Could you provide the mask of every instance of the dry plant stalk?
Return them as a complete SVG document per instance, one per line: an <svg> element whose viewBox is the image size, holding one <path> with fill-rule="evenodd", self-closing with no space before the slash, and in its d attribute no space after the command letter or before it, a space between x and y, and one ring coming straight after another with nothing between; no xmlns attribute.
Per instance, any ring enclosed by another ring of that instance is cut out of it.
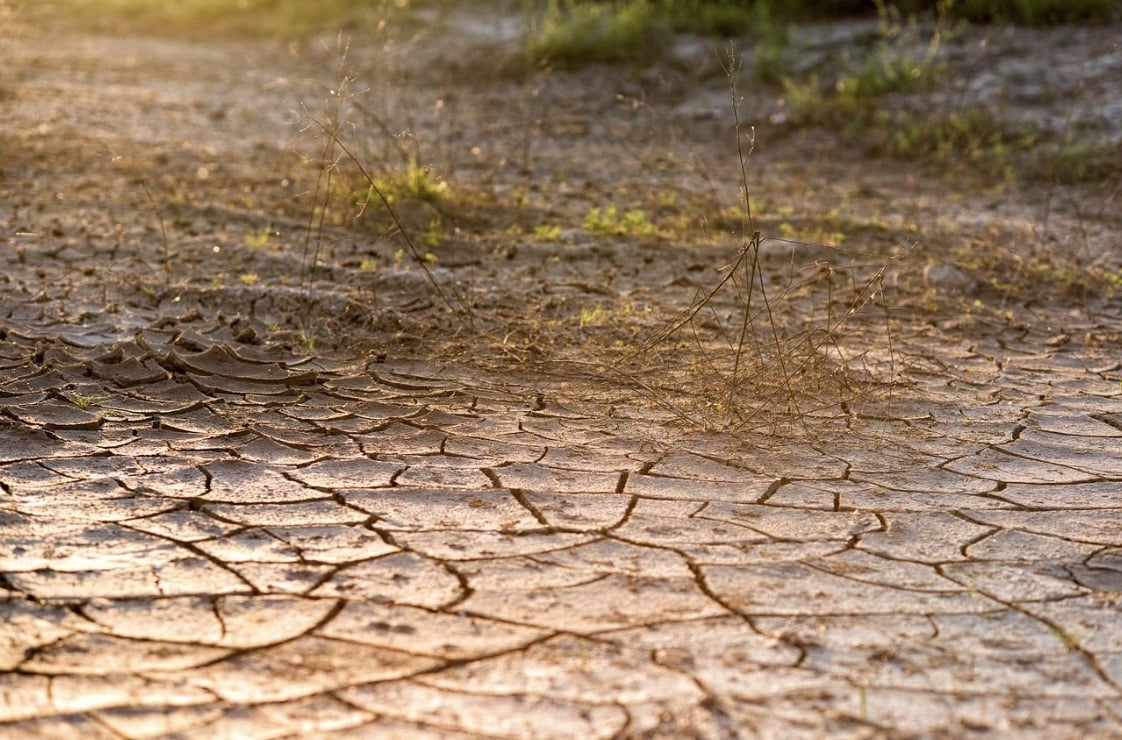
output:
<svg viewBox="0 0 1122 740"><path fill-rule="evenodd" d="M322 118L304 114L308 123L303 130L315 129L323 138L323 148L320 160L320 167L312 202L319 206L318 219L315 207L311 211L306 232L304 251L305 266L315 233L312 268L319 264L322 236L329 204L333 190L333 180L342 160L349 162L357 171L367 186L367 198L358 206L360 214L368 205L372 194L377 197L403 241L410 256L421 269L436 295L449 311L463 315L470 329L473 325L473 316L470 306L455 290L450 295L440 284L427 264L410 231L401 221L396 210L372 174L353 149L342 137L343 123L343 103L353 103L350 88L357 78L344 69L349 46L340 36L337 86L330 93L332 103L326 116Z"/></svg>
<svg viewBox="0 0 1122 740"><path fill-rule="evenodd" d="M662 407L700 428L744 431L793 422L806 427L811 419L829 409L845 410L847 403L866 391L851 375L849 365L860 357L846 357L839 342L840 330L862 309L882 292L887 263L881 265L858 287L840 315L835 315L835 280L839 272L830 264L819 260L803 267L801 279L790 275L778 290L771 288L761 247L767 240L755 226L748 168L755 145L755 128L744 129L736 85L741 63L731 47L722 62L728 79L735 128L744 237L734 259L711 288L699 290L689 307L641 346L617 362L610 370ZM821 288L824 281L825 317L816 323L813 316L799 315L793 300Z"/></svg>

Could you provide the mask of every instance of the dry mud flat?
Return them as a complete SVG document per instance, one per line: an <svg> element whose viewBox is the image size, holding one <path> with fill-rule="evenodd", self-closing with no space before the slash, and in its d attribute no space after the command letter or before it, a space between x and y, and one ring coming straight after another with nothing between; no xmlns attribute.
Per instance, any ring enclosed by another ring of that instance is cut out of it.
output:
<svg viewBox="0 0 1122 740"><path fill-rule="evenodd" d="M529 361L651 332L712 282L736 245L639 243L577 229L588 208L639 186L704 190L729 161L721 83L698 85L677 66L618 75L609 70L526 79L495 73L467 87L473 62L493 52L494 37L351 51L370 88L377 119L408 118L413 136L463 182L486 183L497 198L465 213L440 214L452 236L435 246L434 280L473 306L475 328L447 309L426 275L370 226L328 225L312 271L303 234L318 171L292 114L334 84L331 46L94 35L8 18L2 34L0 337L0 733L7 737L832 737L929 736L1116 737L1122 729L1122 307L1115 298L1005 306L1013 319L963 311L972 302L893 308L890 353L876 322L852 324L846 340L892 362L893 390L820 411L809 426L782 422L736 434L694 431L649 397L562 374L531 374ZM953 245L987 230L1027 239L1041 203L1031 191L950 193L910 171L792 135L760 154L760 188L794 220L841 201L855 214L876 212L926 245L896 261L888 286L923 293L923 265L953 263ZM1095 219L1057 195L1047 222L1055 247L1109 255L1117 246L1117 216L1102 208ZM572 226L572 242L546 245L515 229L527 216ZM605 327L580 311L599 304L626 327ZM524 206L513 216L500 204L519 186ZM1112 55L1093 68L1109 79Z"/></svg>

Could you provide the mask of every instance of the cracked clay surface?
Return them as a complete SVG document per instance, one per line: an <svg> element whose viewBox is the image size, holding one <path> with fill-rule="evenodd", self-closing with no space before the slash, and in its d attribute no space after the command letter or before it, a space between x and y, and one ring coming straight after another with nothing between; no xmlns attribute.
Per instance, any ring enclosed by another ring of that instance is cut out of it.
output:
<svg viewBox="0 0 1122 740"><path fill-rule="evenodd" d="M100 36L42 49L30 32L3 41L25 72L5 73L4 278L0 309L0 737L282 737L531 738L937 737L1108 738L1122 733L1122 317L1117 302L1027 325L918 325L894 337L907 382L894 396L821 420L813 434L781 433L738 439L676 427L658 407L586 401L576 390L478 370L392 345L382 353L319 351L271 336L287 311L281 287L200 288L146 295L126 275L153 261L154 218L115 160L92 165L97 147L118 152L138 134L101 125L97 105L84 135L48 104L53 90L99 86L98 74L129 78L101 89L107 118L128 129L133 114L153 118L144 131L165 154L137 165L196 183L198 167L241 186L287 131L277 82L299 64L273 45L239 48L117 38L134 61L117 70ZM236 217L225 236L202 231L215 212L185 196L174 204L176 251L193 275L207 273L202 256L243 245ZM164 98L144 86L144 68L163 69L169 49L192 59L202 91ZM209 75L228 83L231 108L220 116L209 110ZM102 222L105 186L136 198ZM229 78L232 56L259 55L247 77ZM59 152L84 162L72 174L47 169ZM253 231L285 217L249 209ZM263 111L255 119L240 84L257 93ZM180 114L179 127L157 123L164 108Z"/></svg>

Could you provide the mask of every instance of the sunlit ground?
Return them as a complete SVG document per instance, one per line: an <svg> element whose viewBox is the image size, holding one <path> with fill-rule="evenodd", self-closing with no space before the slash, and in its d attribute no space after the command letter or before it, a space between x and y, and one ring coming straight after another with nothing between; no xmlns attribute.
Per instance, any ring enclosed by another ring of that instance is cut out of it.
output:
<svg viewBox="0 0 1122 740"><path fill-rule="evenodd" d="M191 34L238 34L247 33L267 36L294 37L317 32L377 25L417 4L408 0L319 0L315 2L300 0L187 0L180 2L164 2L160 0L58 0L54 4L58 9L89 19L97 27L110 26L125 19L130 23L155 31Z"/></svg>

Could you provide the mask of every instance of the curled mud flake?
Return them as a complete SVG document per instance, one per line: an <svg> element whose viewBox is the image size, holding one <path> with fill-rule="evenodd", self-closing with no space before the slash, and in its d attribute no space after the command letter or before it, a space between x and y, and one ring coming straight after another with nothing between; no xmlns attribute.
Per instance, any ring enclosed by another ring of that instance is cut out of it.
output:
<svg viewBox="0 0 1122 740"><path fill-rule="evenodd" d="M49 399L31 406L22 406L9 409L9 413L21 422L51 430L97 430L104 421L100 415L84 409L72 402Z"/></svg>
<svg viewBox="0 0 1122 740"><path fill-rule="evenodd" d="M129 387L157 382L169 378L167 371L152 359L139 360L131 357L117 362L110 363L104 362L94 362L89 365L93 376L113 382L122 387Z"/></svg>
<svg viewBox="0 0 1122 740"><path fill-rule="evenodd" d="M222 345L215 345L203 352L196 354L169 354L169 363L207 375L215 375L229 378L266 383L285 383L291 374L285 367L278 363L254 363L243 360L234 352Z"/></svg>

